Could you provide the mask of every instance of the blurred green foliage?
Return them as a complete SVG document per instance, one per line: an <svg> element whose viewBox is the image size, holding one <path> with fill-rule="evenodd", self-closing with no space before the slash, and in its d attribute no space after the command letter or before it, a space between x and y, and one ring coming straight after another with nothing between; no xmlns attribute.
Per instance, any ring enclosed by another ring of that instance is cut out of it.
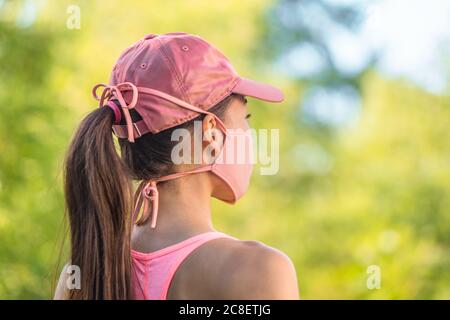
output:
<svg viewBox="0 0 450 320"><path fill-rule="evenodd" d="M61 236L64 232L61 172L64 153L73 132L82 117L97 105L90 95L92 84L108 81L110 67L124 47L147 33L182 31L198 34L215 44L227 55L242 75L279 84L287 95L282 106L269 106L251 99L252 123L256 128L280 128L280 172L274 176L254 175L249 193L234 207L214 201L214 220L218 229L243 239L258 239L287 253L296 265L302 297L308 299L450 298L450 131L450 103L448 97L431 95L405 81L385 79L373 71L364 75L361 81L363 108L361 117L355 125L323 134L304 125L298 118L298 105L303 86L282 77L273 70L262 45L267 21L263 18L273 2L256 0L244 1L157 1L143 2L132 0L125 6L123 2L54 1L38 2L36 20L28 26L16 25L17 18L27 1L0 1L0 157L0 299L22 298L39 299L51 297L52 274L58 259ZM67 8L72 3L81 8L81 30L66 28ZM367 267L374 264L381 268L381 289L367 290Z"/></svg>

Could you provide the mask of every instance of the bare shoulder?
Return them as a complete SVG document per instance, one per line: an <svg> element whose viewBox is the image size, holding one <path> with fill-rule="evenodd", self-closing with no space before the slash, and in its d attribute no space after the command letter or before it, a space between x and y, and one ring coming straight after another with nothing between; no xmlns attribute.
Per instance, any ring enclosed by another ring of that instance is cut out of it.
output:
<svg viewBox="0 0 450 320"><path fill-rule="evenodd" d="M257 241L245 241L230 239L218 239L202 247L190 257L186 264L185 275L189 274L189 282L184 283L189 287L198 288L200 295L186 298L217 299L240 299L244 300L257 299L299 299L296 273L293 263L287 255L276 249Z"/></svg>
<svg viewBox="0 0 450 320"><path fill-rule="evenodd" d="M227 270L233 270L222 284L224 293L230 296L239 299L298 299L298 291L297 278L295 268L290 258L281 251L258 241L236 241L233 243L229 243L229 257L226 259L221 267L224 273Z"/></svg>

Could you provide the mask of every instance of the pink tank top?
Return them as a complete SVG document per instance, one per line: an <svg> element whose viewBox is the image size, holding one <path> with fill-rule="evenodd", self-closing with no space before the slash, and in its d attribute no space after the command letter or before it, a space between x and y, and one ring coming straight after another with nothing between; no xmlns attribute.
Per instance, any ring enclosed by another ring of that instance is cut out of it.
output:
<svg viewBox="0 0 450 320"><path fill-rule="evenodd" d="M194 236L176 244L167 247L150 253L144 253L131 250L133 272L132 283L135 299L143 300L166 300L170 284L177 270L183 261L197 248L211 240L221 238L228 238L235 239L234 237L218 232L208 232Z"/></svg>

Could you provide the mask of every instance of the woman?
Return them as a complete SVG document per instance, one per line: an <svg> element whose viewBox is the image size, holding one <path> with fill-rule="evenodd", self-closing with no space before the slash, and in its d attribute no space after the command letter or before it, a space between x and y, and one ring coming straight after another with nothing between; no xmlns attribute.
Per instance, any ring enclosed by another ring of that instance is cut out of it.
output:
<svg viewBox="0 0 450 320"><path fill-rule="evenodd" d="M211 222L210 197L232 203L236 202L246 191L252 170L250 161L228 161L225 157L233 151L246 153L246 160L251 152L251 137L248 129L247 96L271 102L283 101L283 95L277 88L239 77L225 56L198 36L184 33L170 33L162 35L149 34L125 50L113 68L109 86L101 84L94 87L94 95L100 102L100 108L91 113L82 121L68 151L65 168L65 195L71 235L71 265L80 269L79 286L68 288L69 275L63 271L55 295L55 299L298 299L298 291L295 270L289 258L279 251L256 241L243 241L216 231ZM121 156L116 151L112 131L118 138ZM141 182L132 196L132 180ZM247 142L237 148L236 137ZM103 90L98 98L98 88ZM173 138L182 136L182 141Z"/></svg>

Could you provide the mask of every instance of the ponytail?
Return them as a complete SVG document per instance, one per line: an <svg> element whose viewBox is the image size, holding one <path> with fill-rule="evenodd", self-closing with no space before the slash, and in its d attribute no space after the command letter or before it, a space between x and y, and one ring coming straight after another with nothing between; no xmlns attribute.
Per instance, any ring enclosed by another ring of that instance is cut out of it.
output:
<svg viewBox="0 0 450 320"><path fill-rule="evenodd" d="M71 289L68 295L68 299L131 299L131 266L130 247L132 195L132 190L130 176L126 167L116 150L111 130L114 120L114 112L109 108L102 107L91 112L82 122L74 137L67 154L65 165L64 183L66 207L70 224L71 244L71 265L79 266L81 275L80 289Z"/></svg>

